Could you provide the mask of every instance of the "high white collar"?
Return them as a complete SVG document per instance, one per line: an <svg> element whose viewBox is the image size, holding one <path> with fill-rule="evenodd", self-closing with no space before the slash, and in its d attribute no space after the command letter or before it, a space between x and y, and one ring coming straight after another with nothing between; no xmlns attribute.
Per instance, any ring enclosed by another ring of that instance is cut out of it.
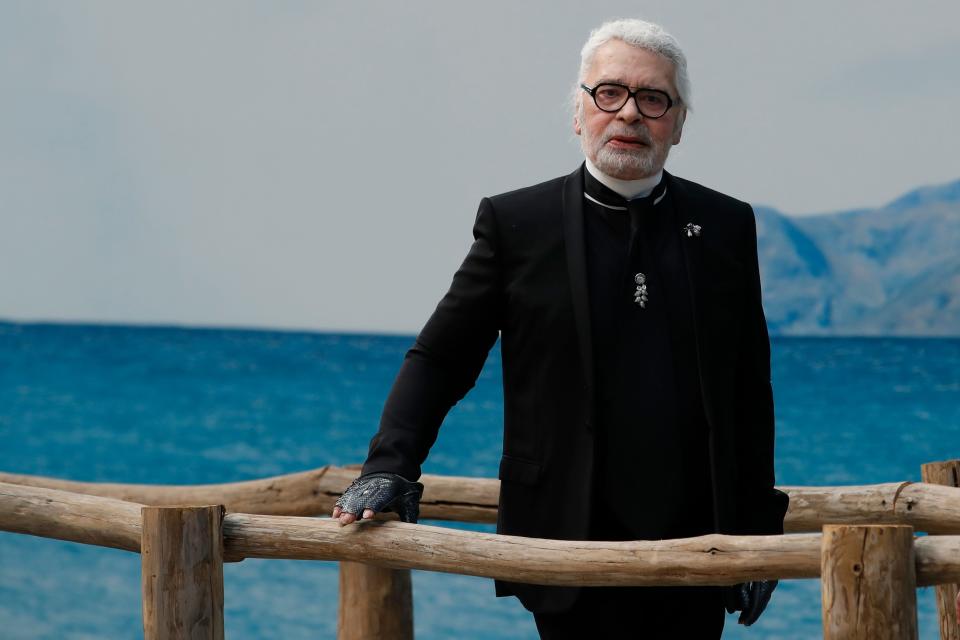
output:
<svg viewBox="0 0 960 640"><path fill-rule="evenodd" d="M662 169L652 176L635 180L624 180L611 177L600 171L587 157L585 163L586 168L593 177L601 183L627 200L644 197L650 194L661 181L663 173Z"/></svg>

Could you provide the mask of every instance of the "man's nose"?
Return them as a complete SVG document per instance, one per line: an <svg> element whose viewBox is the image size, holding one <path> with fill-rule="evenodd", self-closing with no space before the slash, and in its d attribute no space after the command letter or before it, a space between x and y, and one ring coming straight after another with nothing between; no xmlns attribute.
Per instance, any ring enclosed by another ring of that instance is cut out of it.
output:
<svg viewBox="0 0 960 640"><path fill-rule="evenodd" d="M621 109L617 113L617 118L627 122L634 122L642 119L644 117L637 107L636 100L632 97L630 97Z"/></svg>

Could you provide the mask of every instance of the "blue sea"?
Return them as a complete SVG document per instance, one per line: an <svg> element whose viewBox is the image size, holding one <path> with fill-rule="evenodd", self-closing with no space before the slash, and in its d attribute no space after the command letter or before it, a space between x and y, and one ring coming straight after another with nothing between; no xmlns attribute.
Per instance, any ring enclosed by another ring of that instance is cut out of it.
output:
<svg viewBox="0 0 960 640"><path fill-rule="evenodd" d="M0 323L0 470L80 480L146 483L205 483L237 481L362 460L386 395L412 337L265 331ZM777 413L777 467L779 484L857 484L919 479L921 463L960 457L960 339L830 339L774 338L773 373ZM0 639L44 639L141 638L139 558L137 554L0 532ZM229 638L334 638L337 604L337 565L319 562L250 560L225 566L225 628ZM415 622L417 639L536 639L533 620L514 599L495 599L491 580L414 571ZM475 389L450 414L423 471L432 473L494 477L501 450L502 399L499 353L494 349ZM744 629L729 615L724 638L804 639L821 637L819 582L809 580L782 582L768 610L754 628ZM932 589L919 590L921 638L938 638Z"/></svg>

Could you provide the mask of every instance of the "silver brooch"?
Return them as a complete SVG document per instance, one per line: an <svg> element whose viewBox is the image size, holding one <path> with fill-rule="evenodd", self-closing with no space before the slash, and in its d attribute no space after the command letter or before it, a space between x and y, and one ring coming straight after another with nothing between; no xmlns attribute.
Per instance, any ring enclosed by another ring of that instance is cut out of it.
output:
<svg viewBox="0 0 960 640"><path fill-rule="evenodd" d="M648 298L647 293L646 276L642 273L638 273L634 276L634 280L637 286L634 295L634 302L642 308L645 308Z"/></svg>
<svg viewBox="0 0 960 640"><path fill-rule="evenodd" d="M687 237L691 237L695 236L699 237L701 234L701 226L691 222L686 224L684 228Z"/></svg>

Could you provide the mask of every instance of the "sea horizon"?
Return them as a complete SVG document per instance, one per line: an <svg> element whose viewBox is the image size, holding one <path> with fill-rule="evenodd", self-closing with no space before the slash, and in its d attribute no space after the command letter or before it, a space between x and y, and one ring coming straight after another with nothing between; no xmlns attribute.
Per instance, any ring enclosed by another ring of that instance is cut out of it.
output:
<svg viewBox="0 0 960 640"><path fill-rule="evenodd" d="M289 326L279 326L248 324L175 322L157 321L90 320L80 319L28 319L0 316L0 325L26 326L66 326L73 327L147 329L203 331L228 331L305 334L356 336L378 337L409 337L412 341L416 336L418 331L338 328L317 328L293 325ZM829 334L809 333L780 333L768 328L770 338L811 339L854 339L955 340L960 339L960 328L956 335L894 334L883 334L833 333Z"/></svg>

